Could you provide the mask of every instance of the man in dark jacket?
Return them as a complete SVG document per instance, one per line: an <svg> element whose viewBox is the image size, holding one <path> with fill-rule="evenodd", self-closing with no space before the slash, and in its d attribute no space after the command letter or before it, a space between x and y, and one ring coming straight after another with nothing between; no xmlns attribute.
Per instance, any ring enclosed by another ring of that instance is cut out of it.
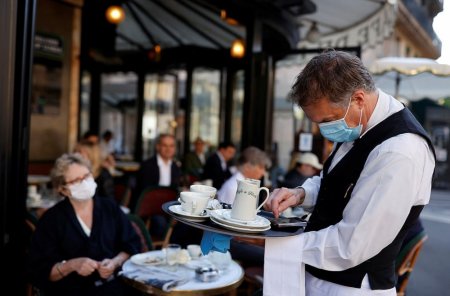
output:
<svg viewBox="0 0 450 296"><path fill-rule="evenodd" d="M156 155L145 161L141 165L137 175L137 182L133 198L130 203L130 209L134 209L134 208L141 193L147 188L151 186L169 186L177 188L179 187L182 174L180 166L174 158L176 151L175 139L174 136L167 134L160 134L156 143ZM154 226L162 231L165 229L164 225ZM158 219L162 220L153 224L153 220L151 225L160 223L164 224L164 220Z"/></svg>
<svg viewBox="0 0 450 296"><path fill-rule="evenodd" d="M204 167L203 180L211 179L213 183L212 186L219 190L224 182L232 175L230 171L228 166L228 162L233 158L236 152L236 149L234 144L230 142L223 142L219 144L217 152L211 155L207 160Z"/></svg>

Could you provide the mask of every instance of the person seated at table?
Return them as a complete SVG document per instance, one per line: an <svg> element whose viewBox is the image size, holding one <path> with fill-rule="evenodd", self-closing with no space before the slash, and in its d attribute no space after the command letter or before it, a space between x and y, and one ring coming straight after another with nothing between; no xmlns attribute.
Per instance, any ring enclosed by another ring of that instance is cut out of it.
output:
<svg viewBox="0 0 450 296"><path fill-rule="evenodd" d="M188 186L192 183L201 179L203 172L203 167L205 164L206 159L205 154L205 142L199 137L194 140L194 150L187 153L183 161L183 172L187 179Z"/></svg>
<svg viewBox="0 0 450 296"><path fill-rule="evenodd" d="M115 199L114 180L109 170L101 160L100 151L98 144L94 144L91 142L86 140L82 140L74 147L74 152L80 153L84 158L90 162L92 169L92 173L96 183L97 183L97 188L96 193L100 196Z"/></svg>
<svg viewBox="0 0 450 296"><path fill-rule="evenodd" d="M229 168L228 163L234 158L236 151L235 145L230 142L223 142L219 144L218 151L207 158L203 171L202 180L212 179L212 186L219 190L227 179L231 177L232 174Z"/></svg>
<svg viewBox="0 0 450 296"><path fill-rule="evenodd" d="M95 195L96 186L89 162L77 153L63 155L57 159L51 174L54 188L64 199L53 207L46 211L40 219L32 238L29 257L29 270L32 283L47 296L58 295L70 296L133 295L133 291L129 288L117 277L117 273L128 258L141 250L140 239L127 217L113 200Z"/></svg>
<svg viewBox="0 0 450 296"><path fill-rule="evenodd" d="M133 197L130 203L130 209L134 209L141 193L147 188L151 186L170 186L179 189L182 173L179 163L175 160L176 148L174 136L169 134L161 134L158 138L156 144L156 154L152 157L142 163L137 174L137 182ZM166 229L167 229L167 221L165 217L153 215L152 217L150 233L158 237L163 237Z"/></svg>
<svg viewBox="0 0 450 296"><path fill-rule="evenodd" d="M323 167L320 163L317 156L315 154L308 152L300 154L295 161L295 167L288 172L284 177L284 181L282 182L280 187L295 188L302 185L308 178L319 174Z"/></svg>
<svg viewBox="0 0 450 296"><path fill-rule="evenodd" d="M114 136L112 132L110 130L106 130L102 135L99 145L101 159L105 166L109 169L111 173L113 172L116 165L116 163L114 155L115 150L114 149L114 144L113 140Z"/></svg>
<svg viewBox="0 0 450 296"><path fill-rule="evenodd" d="M266 171L271 165L271 161L268 155L263 151L256 147L250 146L243 150L240 154L237 161L237 170L223 185L217 194L220 202L232 205L234 201L238 185L236 181L248 178L260 180L263 177ZM264 244L263 240L253 239L248 239L239 237L235 237L231 240L230 251L233 259L241 261L242 264L246 266L262 266L264 259Z"/></svg>
<svg viewBox="0 0 450 296"><path fill-rule="evenodd" d="M98 144L99 142L99 137L98 133L95 132L91 130L87 130L83 135L82 140L85 140L92 143L93 144Z"/></svg>

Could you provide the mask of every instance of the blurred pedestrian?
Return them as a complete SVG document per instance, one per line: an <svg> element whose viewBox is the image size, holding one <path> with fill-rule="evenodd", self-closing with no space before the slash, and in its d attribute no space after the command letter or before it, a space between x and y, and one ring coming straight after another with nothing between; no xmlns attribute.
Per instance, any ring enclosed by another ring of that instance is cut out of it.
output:
<svg viewBox="0 0 450 296"><path fill-rule="evenodd" d="M310 177L314 176L319 174L323 166L320 163L317 156L314 154L309 152L305 152L296 157L295 163L295 167L288 172L284 177L284 181L282 183L280 187L294 188L302 185L304 181Z"/></svg>

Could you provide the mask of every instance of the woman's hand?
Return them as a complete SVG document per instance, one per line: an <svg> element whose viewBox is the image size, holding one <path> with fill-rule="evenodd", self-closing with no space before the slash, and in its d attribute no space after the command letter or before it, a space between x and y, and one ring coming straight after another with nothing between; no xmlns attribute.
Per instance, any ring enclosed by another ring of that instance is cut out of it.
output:
<svg viewBox="0 0 450 296"><path fill-rule="evenodd" d="M118 265L114 260L110 259L105 259L98 263L99 266L98 269L99 274L101 278L106 279L110 277L114 272Z"/></svg>
<svg viewBox="0 0 450 296"><path fill-rule="evenodd" d="M98 269L99 265L100 264L96 261L86 257L79 257L81 258L71 259L70 262L74 272L75 270L79 275L84 276L88 276L90 275Z"/></svg>
<svg viewBox="0 0 450 296"><path fill-rule="evenodd" d="M278 218L281 213L288 208L296 206L300 204L304 201L305 196L305 192L303 188L288 189L283 187L276 189L270 194L269 199L264 206L265 209L273 212L275 218Z"/></svg>

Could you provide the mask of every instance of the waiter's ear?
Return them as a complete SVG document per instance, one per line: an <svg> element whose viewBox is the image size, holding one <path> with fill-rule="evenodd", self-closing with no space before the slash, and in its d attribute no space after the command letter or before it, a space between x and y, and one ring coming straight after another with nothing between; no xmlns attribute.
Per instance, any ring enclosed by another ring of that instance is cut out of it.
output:
<svg viewBox="0 0 450 296"><path fill-rule="evenodd" d="M351 103L358 105L359 108L363 108L363 107L365 104L367 98L367 94L361 89L358 90L357 90L353 93L352 100L353 102Z"/></svg>

